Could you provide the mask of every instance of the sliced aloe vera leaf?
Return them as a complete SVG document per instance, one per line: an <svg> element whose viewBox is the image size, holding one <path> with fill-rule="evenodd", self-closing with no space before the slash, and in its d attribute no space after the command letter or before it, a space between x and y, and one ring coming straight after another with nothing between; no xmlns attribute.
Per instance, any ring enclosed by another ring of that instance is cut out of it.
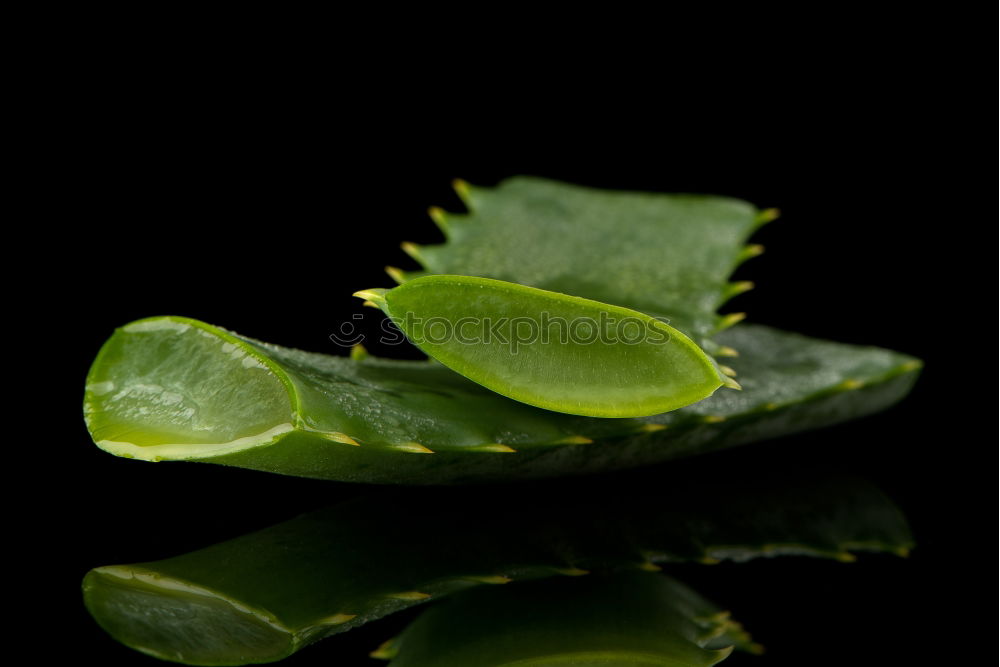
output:
<svg viewBox="0 0 1000 667"><path fill-rule="evenodd" d="M555 580L520 584L500 589L482 589L463 592L424 611L394 642L394 653L389 667L495 667L505 666L530 667L555 666L598 667L708 667L726 659L736 646L760 653L760 649L723 610L672 578L652 573L629 573L581 580Z"/></svg>
<svg viewBox="0 0 1000 667"><path fill-rule="evenodd" d="M478 276L498 279L614 304L670 320L671 325L699 341L730 322L716 314L717 309L732 296L753 286L746 282L730 283L728 278L737 265L760 252L759 246L743 246L754 230L777 215L773 209L761 210L746 202L726 197L600 190L533 177L514 177L493 188L476 187L460 181L455 186L470 210L468 214L453 214L432 208L431 216L447 236L447 244L420 246L408 242L402 247L422 265L425 271L409 273L390 268L390 275L400 282L428 273Z"/></svg>
<svg viewBox="0 0 1000 667"><path fill-rule="evenodd" d="M745 391L722 391L689 407L644 418L604 419L572 416L539 409L502 397L436 363L343 358L299 351L253 341L197 321L173 316L137 321L118 330L104 346L90 371L85 398L85 418L94 441L109 453L148 461L195 460L316 478L382 483L432 484L550 476L626 468L714 450L845 421L883 409L907 394L922 364L914 358L883 349L826 342L745 324L720 334L719 342L743 351L733 362Z"/></svg>
<svg viewBox="0 0 1000 667"><path fill-rule="evenodd" d="M100 625L120 642L157 657L194 664L239 664L277 660L323 637L348 630L400 610L468 588L557 576L583 576L589 572L654 570L673 562L712 562L799 553L848 561L856 549L904 554L912 542L905 519L883 493L861 480L796 476L796 482L757 482L723 478L713 470L709 476L674 479L660 475L649 485L633 474L601 481L573 480L520 486L515 493L499 493L494 488L414 489L359 498L181 556L153 562L99 567L86 574L83 585L85 605Z"/></svg>
<svg viewBox="0 0 1000 667"><path fill-rule="evenodd" d="M557 412L597 417L640 417L671 411L706 398L722 385L739 386L719 370L714 361L683 333L644 313L586 299L497 280L464 276L435 275L418 278L391 290L365 290L355 294L378 305L416 346L442 364L495 392L521 402Z"/></svg>

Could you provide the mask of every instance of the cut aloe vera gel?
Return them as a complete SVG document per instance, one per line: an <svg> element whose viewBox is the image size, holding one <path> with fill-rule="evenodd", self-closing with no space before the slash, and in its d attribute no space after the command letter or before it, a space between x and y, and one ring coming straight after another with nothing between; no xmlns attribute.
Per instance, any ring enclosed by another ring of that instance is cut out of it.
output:
<svg viewBox="0 0 1000 667"><path fill-rule="evenodd" d="M849 561L854 550L904 553L913 543L905 520L891 502L871 485L854 480L796 476L796 482L759 484L721 477L673 479L661 472L645 480L626 474L617 480L549 482L518 487L517 493L497 493L496 488L418 489L362 497L184 555L153 562L99 567L87 574L83 586L86 607L102 627L123 644L158 657L193 664L240 664L278 660L321 638L348 630L405 608L473 587L552 577L582 577L590 572L655 570L674 562L710 563L795 553Z"/></svg>
<svg viewBox="0 0 1000 667"><path fill-rule="evenodd" d="M378 305L418 348L456 372L504 396L548 410L595 417L639 417L671 411L707 397L724 384L735 388L739 386L719 370L711 358L684 334L654 318L632 310L576 297L486 278L438 275L417 278L391 290L365 290L355 294Z"/></svg>
<svg viewBox="0 0 1000 667"><path fill-rule="evenodd" d="M719 343L742 351L731 363L739 373L743 391L721 391L697 403L668 413L633 419L586 418L552 412L507 399L435 363L338 357L293 350L248 339L196 320L160 316L121 327L102 348L88 376L84 414L94 442L109 453L149 461L180 460L203 461L315 478L382 483L432 484L551 476L624 468L705 452L840 422L883 409L906 394L916 377L920 361L888 350L819 341L758 326L739 325L716 336Z"/></svg>
<svg viewBox="0 0 1000 667"><path fill-rule="evenodd" d="M584 579L536 582L460 593L422 613L402 634L375 654L392 658L389 667L544 667L709 667L725 659L736 648L759 654L761 649L729 614L672 578L653 573L630 573Z"/></svg>

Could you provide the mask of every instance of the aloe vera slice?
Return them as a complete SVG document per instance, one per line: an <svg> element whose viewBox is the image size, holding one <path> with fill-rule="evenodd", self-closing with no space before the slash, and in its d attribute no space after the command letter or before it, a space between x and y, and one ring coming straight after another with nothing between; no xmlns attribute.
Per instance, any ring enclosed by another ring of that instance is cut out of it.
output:
<svg viewBox="0 0 1000 667"><path fill-rule="evenodd" d="M494 488L419 489L359 498L181 556L153 562L99 567L86 574L83 585L85 604L98 623L121 643L157 657L194 664L241 664L281 659L308 644L406 608L468 588L557 576L581 577L590 571L653 570L672 562L714 562L794 553L847 560L858 550L904 553L913 544L905 519L886 497L868 483L849 479L818 479L805 475L793 482L758 484L713 474L708 478L665 480L659 475L652 486L630 474L619 480L578 480L519 486L517 493L498 494Z"/></svg>
<svg viewBox="0 0 1000 667"><path fill-rule="evenodd" d="M762 252L760 246L744 246L752 232L778 214L772 209L760 210L746 202L728 197L601 190L521 175L504 181L495 188L483 188L456 181L456 189L469 209L469 214L455 214L432 208L431 216L448 238L444 245L402 244L404 248L425 270L411 273L390 267L390 275L401 283L424 274L453 274L493 278L610 303L669 320L671 325L698 341L731 324L735 317L717 315L716 310L734 295L753 287L749 282L729 282L729 276L739 263Z"/></svg>
<svg viewBox="0 0 1000 667"><path fill-rule="evenodd" d="M720 608L670 577L649 573L632 573L582 580L555 580L463 592L423 612L384 652L393 656L388 667L515 667L655 667L708 667L724 660L737 647L759 654L762 649L751 641L749 635Z"/></svg>
<svg viewBox="0 0 1000 667"><path fill-rule="evenodd" d="M504 398L436 363L343 358L292 350L247 339L201 322L175 316L136 321L119 329L103 347L88 374L84 416L95 443L112 454L149 461L194 460L316 478L382 483L430 484L550 476L625 468L714 450L832 424L881 410L906 395L916 377L920 361L885 349L830 343L754 325L741 325L719 335L719 342L743 350L733 362L745 391L720 392L689 407L645 418L611 419L579 417L543 410Z"/></svg>
<svg viewBox="0 0 1000 667"><path fill-rule="evenodd" d="M538 407L558 412L597 417L640 417L667 412L704 399L722 385L739 386L720 371L712 359L681 332L656 319L633 310L502 281L474 277L437 275L418 278L391 290L372 289L355 294L378 305L420 350L462 375L502 395Z"/></svg>

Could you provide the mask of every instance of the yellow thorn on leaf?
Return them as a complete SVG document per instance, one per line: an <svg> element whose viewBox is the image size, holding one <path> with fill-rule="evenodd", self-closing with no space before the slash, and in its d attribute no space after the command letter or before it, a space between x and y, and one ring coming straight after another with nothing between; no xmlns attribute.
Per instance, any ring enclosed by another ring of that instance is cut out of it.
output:
<svg viewBox="0 0 1000 667"><path fill-rule="evenodd" d="M507 445L499 443L490 443L492 444L487 444L470 447L467 449L474 451L494 452L503 453L516 453L516 450Z"/></svg>
<svg viewBox="0 0 1000 667"><path fill-rule="evenodd" d="M430 598L432 595L418 591L407 591L405 592L396 593L385 596L393 599L406 600L422 600Z"/></svg>
<svg viewBox="0 0 1000 667"><path fill-rule="evenodd" d="M756 217L756 222L759 224L764 224L772 221L776 219L780 216L780 210L776 208L770 208L759 211Z"/></svg>
<svg viewBox="0 0 1000 667"><path fill-rule="evenodd" d="M434 451L416 442L406 442L404 443L390 445L391 448L403 451L414 453L433 454Z"/></svg>
<svg viewBox="0 0 1000 667"><path fill-rule="evenodd" d="M742 386L734 379L728 375L724 374L722 378L721 378L723 386L731 389L738 390L742 390Z"/></svg>
<svg viewBox="0 0 1000 667"><path fill-rule="evenodd" d="M471 211L473 209L469 184L464 180L455 178L452 182L452 187L465 206Z"/></svg>
<svg viewBox="0 0 1000 667"><path fill-rule="evenodd" d="M446 213L442 208L435 206L428 207L428 215L432 220L443 232L447 232L447 218Z"/></svg>
<svg viewBox="0 0 1000 667"><path fill-rule="evenodd" d="M728 299L751 290L756 286L752 281L738 281L740 282L729 283L725 289L725 297Z"/></svg>
<svg viewBox="0 0 1000 667"><path fill-rule="evenodd" d="M391 266L386 266L384 269L387 274L395 281L399 284L405 283L406 279L405 272L397 267Z"/></svg>
<svg viewBox="0 0 1000 667"><path fill-rule="evenodd" d="M555 444L591 444L593 440L584 436L578 435L574 435L555 441L554 445Z"/></svg>
<svg viewBox="0 0 1000 667"><path fill-rule="evenodd" d="M648 432L655 432L667 429L667 425L651 423L649 424L643 424L639 431Z"/></svg>
<svg viewBox="0 0 1000 667"><path fill-rule="evenodd" d="M403 242L400 246L403 251L413 259L419 263L424 264L423 260L420 253L420 245L410 242Z"/></svg>
<svg viewBox="0 0 1000 667"><path fill-rule="evenodd" d="M502 575L488 575L484 576L471 576L465 577L465 579L479 583L497 585L506 584L511 582L512 578Z"/></svg>
<svg viewBox="0 0 1000 667"><path fill-rule="evenodd" d="M357 614L340 613L322 620L320 624L325 625L337 625L345 623L355 618Z"/></svg>
<svg viewBox="0 0 1000 667"><path fill-rule="evenodd" d="M372 289L360 290L353 293L353 296L359 298L363 299L363 305L371 304L376 305L384 303L385 299L384 297L386 290L381 288L376 288Z"/></svg>
<svg viewBox="0 0 1000 667"><path fill-rule="evenodd" d="M720 331L730 327L739 322L745 319L747 313L739 312L727 314L721 317L719 321L718 328Z"/></svg>
<svg viewBox="0 0 1000 667"><path fill-rule="evenodd" d="M558 573L567 576L582 576L590 574L590 571L578 568L563 568L555 570Z"/></svg>
<svg viewBox="0 0 1000 667"><path fill-rule="evenodd" d="M330 432L326 433L321 433L322 436L332 441L353 446L360 446L359 442L353 438L343 433L337 432Z"/></svg>
<svg viewBox="0 0 1000 667"><path fill-rule="evenodd" d="M757 244L751 244L746 246L745 246L738 256L738 261L742 262L760 255L765 251L764 246Z"/></svg>
<svg viewBox="0 0 1000 667"><path fill-rule="evenodd" d="M369 657L382 660L392 660L398 653L398 649L397 638L392 638L382 643L377 649L369 653Z"/></svg>

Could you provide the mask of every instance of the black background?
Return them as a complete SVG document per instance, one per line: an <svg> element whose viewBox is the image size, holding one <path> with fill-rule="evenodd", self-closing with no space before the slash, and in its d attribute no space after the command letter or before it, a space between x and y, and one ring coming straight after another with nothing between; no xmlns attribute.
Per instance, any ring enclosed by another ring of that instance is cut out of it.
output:
<svg viewBox="0 0 1000 667"><path fill-rule="evenodd" d="M908 68L892 70L889 50L846 61L831 57L805 72L762 69L748 79L731 72L692 86L667 70L655 78L608 77L528 90L511 74L405 76L369 96L335 71L320 85L307 77L171 78L165 63L89 83L66 98L72 113L59 113L58 139L46 155L44 172L54 186L37 199L39 236L27 251L45 280L32 280L33 302L43 304L60 361L46 371L49 413L41 425L59 484L36 508L57 556L48 569L61 639L48 648L111 665L156 663L112 641L91 621L80 603L79 581L90 567L163 558L221 540L357 493L360 487L195 464L147 464L113 457L92 446L79 413L85 373L101 344L115 327L144 316L174 314L194 317L270 342L340 355L327 336L360 308L355 289L391 285L382 266L416 267L398 247L401 240L430 243L442 240L425 212L429 205L460 209L449 183L455 176L485 186L515 174L532 174L601 187L728 194L783 213L755 237L768 251L737 271L758 287L730 303L726 310L746 310L751 320L834 340L893 348L925 359L925 372L905 402L881 414L837 427L674 464L693 470L829 470L856 473L875 481L902 505L919 545L908 560L870 555L851 565L795 558L674 569L676 575L727 608L769 649L764 657L733 656L728 665L960 663L978 649L973 608L981 594L978 564L991 549L984 542L985 469L995 460L993 435L977 435L975 423L986 415L976 381L994 382L993 344L977 335L981 238L992 242L993 212L985 207L969 157L978 153L969 97L927 51L912 52ZM287 664L377 664L364 655L414 615L406 613L305 649ZM375 327L377 312L365 308L367 325Z"/></svg>

